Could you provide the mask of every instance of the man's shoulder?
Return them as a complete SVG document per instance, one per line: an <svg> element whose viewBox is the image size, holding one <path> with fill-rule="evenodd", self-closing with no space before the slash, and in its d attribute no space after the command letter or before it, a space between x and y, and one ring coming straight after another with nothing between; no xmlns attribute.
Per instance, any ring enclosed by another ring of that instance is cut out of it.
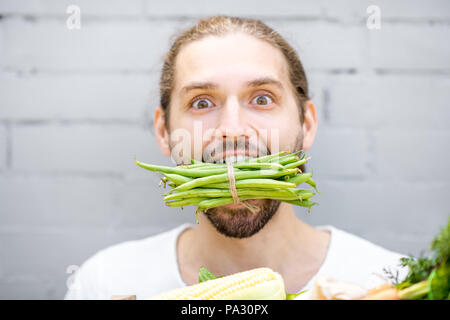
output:
<svg viewBox="0 0 450 320"><path fill-rule="evenodd" d="M345 250L355 258L358 258L357 252L358 253L372 260L381 260L385 261L394 259L395 260L403 256L402 254L396 252L381 246L362 237L344 230L332 226L328 227L332 230L333 234L334 245L336 245L336 249L341 250Z"/></svg>
<svg viewBox="0 0 450 320"><path fill-rule="evenodd" d="M138 294L142 296L149 296L173 284L177 279L176 250L176 242L178 235L190 225L184 224L171 229L142 239L125 241L102 249L87 259L76 273L74 284L66 295L66 299L107 299L114 294Z"/></svg>
<svg viewBox="0 0 450 320"><path fill-rule="evenodd" d="M399 278L402 278L407 270L400 267L400 258L406 256L383 247L359 236L332 226L325 226L321 228L331 231L331 239L329 251L326 260L326 268L324 272L328 273L334 278L344 281L354 282L366 287L372 287L387 281L387 271L391 270L394 274L398 271Z"/></svg>
<svg viewBox="0 0 450 320"><path fill-rule="evenodd" d="M175 243L179 234L189 225L184 224L174 228L140 239L130 240L111 245L99 251L89 259L105 259L109 260L118 258L123 259L126 257L132 257L134 256L142 258L142 253L144 252L151 255L157 252L160 254L171 254L170 249L175 250Z"/></svg>

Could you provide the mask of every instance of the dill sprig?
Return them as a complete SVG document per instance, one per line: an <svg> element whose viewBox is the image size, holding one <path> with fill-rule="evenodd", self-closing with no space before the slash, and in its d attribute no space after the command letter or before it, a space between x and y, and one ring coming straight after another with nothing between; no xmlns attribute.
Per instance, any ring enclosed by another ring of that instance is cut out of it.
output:
<svg viewBox="0 0 450 320"><path fill-rule="evenodd" d="M450 289L450 215L447 226L443 228L439 234L431 241L430 249L432 253L430 257L415 257L412 255L400 259L400 265L403 267L408 267L409 271L407 275L403 281L399 282L398 277L398 270L395 274L391 269L384 269L386 276L393 281L394 285L400 292L401 299L450 299Z"/></svg>

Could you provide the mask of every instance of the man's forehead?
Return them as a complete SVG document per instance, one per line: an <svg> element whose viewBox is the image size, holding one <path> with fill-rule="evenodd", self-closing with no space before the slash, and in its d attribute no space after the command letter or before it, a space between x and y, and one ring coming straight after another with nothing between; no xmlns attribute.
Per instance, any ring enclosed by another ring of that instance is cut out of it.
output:
<svg viewBox="0 0 450 320"><path fill-rule="evenodd" d="M237 85L245 85L253 81L260 79L271 79L280 83L288 80L286 61L280 51L268 43L251 36L243 34L233 34L225 36L210 36L198 41L193 42L184 47L180 52L177 58L176 65L176 86L180 89L190 84L201 83L214 83L220 85L222 83L233 83Z"/></svg>

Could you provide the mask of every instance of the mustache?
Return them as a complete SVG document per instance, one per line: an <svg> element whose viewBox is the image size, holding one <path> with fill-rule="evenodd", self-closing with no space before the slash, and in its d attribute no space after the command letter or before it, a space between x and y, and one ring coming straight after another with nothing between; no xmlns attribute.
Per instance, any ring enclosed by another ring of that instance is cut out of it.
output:
<svg viewBox="0 0 450 320"><path fill-rule="evenodd" d="M250 157L258 157L271 154L269 148L265 144L259 143L256 144L248 139L227 139L218 142L212 143L206 146L203 152L202 159L203 162L216 162L220 161L224 159L224 155L228 152L233 152L249 156Z"/></svg>

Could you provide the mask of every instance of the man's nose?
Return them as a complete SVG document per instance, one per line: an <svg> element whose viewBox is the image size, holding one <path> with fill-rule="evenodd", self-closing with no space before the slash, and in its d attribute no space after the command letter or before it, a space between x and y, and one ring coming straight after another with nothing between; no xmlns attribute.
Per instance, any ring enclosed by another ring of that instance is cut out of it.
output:
<svg viewBox="0 0 450 320"><path fill-rule="evenodd" d="M217 129L219 134L223 138L227 137L230 138L234 138L245 135L247 130L247 121L244 110L239 101L236 97L231 97L227 99L225 104L221 111L218 121L218 125Z"/></svg>

